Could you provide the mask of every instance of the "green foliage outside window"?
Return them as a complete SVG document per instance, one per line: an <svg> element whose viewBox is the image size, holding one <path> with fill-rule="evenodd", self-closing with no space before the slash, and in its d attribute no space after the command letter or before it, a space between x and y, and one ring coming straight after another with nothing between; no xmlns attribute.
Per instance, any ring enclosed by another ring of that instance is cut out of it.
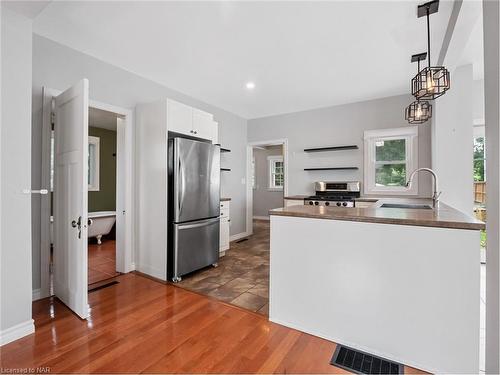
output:
<svg viewBox="0 0 500 375"><path fill-rule="evenodd" d="M406 139L397 139L395 140L391 140L377 141L375 145L375 158L376 164L375 177L375 181L378 186L405 186L406 182Z"/></svg>
<svg viewBox="0 0 500 375"><path fill-rule="evenodd" d="M474 181L485 181L485 142L484 137L474 138L473 157L474 157L473 164L473 173Z"/></svg>

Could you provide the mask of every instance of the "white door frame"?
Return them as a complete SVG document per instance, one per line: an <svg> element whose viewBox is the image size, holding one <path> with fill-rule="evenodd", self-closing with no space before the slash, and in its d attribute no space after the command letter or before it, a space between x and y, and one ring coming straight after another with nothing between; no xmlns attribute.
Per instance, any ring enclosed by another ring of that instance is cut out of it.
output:
<svg viewBox="0 0 500 375"><path fill-rule="evenodd" d="M268 146L283 145L284 178L284 184L283 195L284 197L288 196L288 188L289 184L288 182L289 168L288 145L288 139L284 138L282 139L266 140L250 142L247 145L247 168L246 179L247 183L246 204L246 235L248 236L253 234L253 188L251 184L252 174L252 168L253 148L259 146Z"/></svg>
<svg viewBox="0 0 500 375"><path fill-rule="evenodd" d="M103 110L115 113L121 117L117 122L117 153L122 150L123 158L124 178L121 184L117 178L117 195L116 215L124 215L123 227L120 231L123 235L123 248L117 247L116 260L116 267L118 272L127 273L135 269L134 262L135 249L134 242L134 197L133 193L134 169L134 121L133 110L112 105L99 101L89 100L89 107ZM51 228L50 221L51 194L42 195L40 223L41 227L40 252L40 261L41 283L39 299L53 295L50 286L50 232ZM50 164L52 116L53 103L52 98L58 95L63 91L43 87L42 130L42 168L41 187L50 191Z"/></svg>

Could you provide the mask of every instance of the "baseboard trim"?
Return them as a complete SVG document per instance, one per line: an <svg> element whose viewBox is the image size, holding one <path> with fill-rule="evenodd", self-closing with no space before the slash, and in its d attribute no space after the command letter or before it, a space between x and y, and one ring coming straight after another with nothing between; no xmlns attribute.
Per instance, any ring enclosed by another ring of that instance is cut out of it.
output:
<svg viewBox="0 0 500 375"><path fill-rule="evenodd" d="M249 236L250 235L246 232L243 232L233 235L230 236L230 242L232 242Z"/></svg>
<svg viewBox="0 0 500 375"><path fill-rule="evenodd" d="M6 329L0 332L0 346L2 346L9 343L31 334L35 332L34 319L29 320Z"/></svg>
<svg viewBox="0 0 500 375"><path fill-rule="evenodd" d="M142 265L138 264L136 269L131 272L136 272L142 275L146 275L152 277L153 279L165 282L167 281L167 277L166 272L151 266L147 265Z"/></svg>
<svg viewBox="0 0 500 375"><path fill-rule="evenodd" d="M39 288L37 289L33 289L32 292L32 301L34 301L38 300L42 298L41 293L41 289Z"/></svg>
<svg viewBox="0 0 500 375"><path fill-rule="evenodd" d="M253 216L253 219L256 220L262 220L269 221L270 219L270 217L268 216Z"/></svg>

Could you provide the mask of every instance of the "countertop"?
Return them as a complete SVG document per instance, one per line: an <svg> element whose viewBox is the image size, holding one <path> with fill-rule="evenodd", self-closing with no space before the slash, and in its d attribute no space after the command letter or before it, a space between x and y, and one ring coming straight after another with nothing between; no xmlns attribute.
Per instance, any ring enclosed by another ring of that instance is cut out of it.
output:
<svg viewBox="0 0 500 375"><path fill-rule="evenodd" d="M303 200L308 197L310 196L308 195L293 195L291 196L287 196L283 198L286 200Z"/></svg>
<svg viewBox="0 0 500 375"><path fill-rule="evenodd" d="M225 197L221 197L220 199L221 203L223 201L231 201L231 198Z"/></svg>
<svg viewBox="0 0 500 375"><path fill-rule="evenodd" d="M385 203L420 204L427 204L432 205L432 199L412 198L365 198L365 201L371 201L375 202L373 206L365 208L355 207L356 208L312 206L299 205L274 209L269 211L270 215L336 220L393 224L459 229L476 230L480 230L485 229L485 223L475 218L453 208L440 201L438 207L434 209L392 208L381 208L380 206ZM362 197L356 201L363 201ZM295 199L290 197L284 199Z"/></svg>

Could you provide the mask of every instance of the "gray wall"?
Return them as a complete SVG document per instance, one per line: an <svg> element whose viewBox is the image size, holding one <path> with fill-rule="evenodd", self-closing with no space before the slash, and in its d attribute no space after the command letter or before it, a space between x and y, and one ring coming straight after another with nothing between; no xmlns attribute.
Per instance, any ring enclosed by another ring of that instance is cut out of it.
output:
<svg viewBox="0 0 500 375"><path fill-rule="evenodd" d="M7 329L17 325L19 330L26 335L32 327L31 304L32 296L31 285L32 281L31 264L31 235L30 230L31 212L30 207L32 198L21 191L30 187L31 140L31 101L30 92L31 82L32 26L31 20L11 12L2 5L1 10L1 93L0 163L0 268L0 341L6 340L2 333ZM39 200L41 196L34 194L32 200Z"/></svg>
<svg viewBox="0 0 500 375"><path fill-rule="evenodd" d="M100 138L99 139L99 191L88 191L88 212L105 211L116 211L116 169L117 135L117 131L90 126L88 135Z"/></svg>
<svg viewBox="0 0 500 375"><path fill-rule="evenodd" d="M32 172L33 186L39 186L40 181L41 127L42 86L62 90L83 78L88 78L90 82L90 95L91 99L127 108L134 108L137 103L155 101L161 98L168 97L196 107L214 114L215 119L219 124L219 138L222 146L233 151L223 156L223 164L233 170L222 175L222 195L231 198L231 234L245 232L246 224L246 185L245 187L247 121L233 114L194 99L124 70L37 35L33 35L33 145ZM40 284L39 255L39 244L40 234L39 230L40 208L39 204L33 206L33 287L38 288Z"/></svg>
<svg viewBox="0 0 500 375"><path fill-rule="evenodd" d="M288 194L313 194L313 181L328 180L358 180L363 181L363 134L365 130L404 127L408 125L404 118L404 108L414 99L409 95L397 96L294 113L249 120L248 125L248 141L252 142L288 138L289 172L288 179L289 185ZM430 123L419 125L419 167L431 167L431 138ZM359 150L313 153L304 153L303 148L342 145L352 145L359 145ZM302 170L307 167L319 167L322 166L354 166L359 167L359 171L321 171L309 172ZM430 180L428 176L422 176L419 180L419 196L430 196Z"/></svg>
<svg viewBox="0 0 500 375"><path fill-rule="evenodd" d="M253 153L255 160L255 188L253 191L253 216L269 217L268 213L270 209L282 207L284 203L283 198L283 191L273 191L268 189L269 183L268 160L268 156L277 155L283 155L282 146L274 146L266 149L254 148Z"/></svg>

